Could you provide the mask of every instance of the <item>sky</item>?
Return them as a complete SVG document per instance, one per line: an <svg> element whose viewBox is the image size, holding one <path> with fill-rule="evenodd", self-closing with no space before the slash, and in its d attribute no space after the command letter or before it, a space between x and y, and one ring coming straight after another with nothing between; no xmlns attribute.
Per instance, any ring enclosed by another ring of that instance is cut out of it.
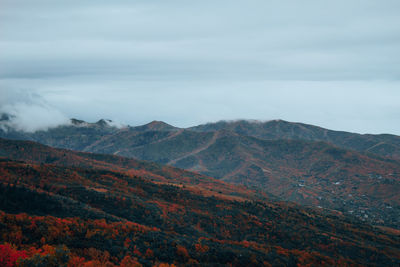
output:
<svg viewBox="0 0 400 267"><path fill-rule="evenodd" d="M309 0L300 1L236 0L201 1L169 0L140 1L72 0L0 0L0 111L14 115L12 125L19 130L33 131L67 123L69 118L77 118L92 122L104 118L131 125L139 125L155 120L161 120L176 126L183 127L221 120L247 119L266 120L278 119L308 123L331 129L363 133L390 133L400 135L400 15L400 0L341 0L331 1Z"/></svg>

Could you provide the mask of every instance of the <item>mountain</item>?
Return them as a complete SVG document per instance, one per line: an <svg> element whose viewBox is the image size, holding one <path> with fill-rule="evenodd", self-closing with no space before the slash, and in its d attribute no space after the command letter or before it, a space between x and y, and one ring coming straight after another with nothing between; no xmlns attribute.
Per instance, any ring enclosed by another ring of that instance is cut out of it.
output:
<svg viewBox="0 0 400 267"><path fill-rule="evenodd" d="M20 266L167 266L218 266L222 265L243 266L397 266L400 262L399 231L388 228L371 226L355 218L326 210L316 210L282 202L273 202L251 190L217 181L209 177L170 167L109 155L102 155L51 148L34 142L0 139L0 263L4 266L14 266L15 262Z"/></svg>
<svg viewBox="0 0 400 267"><path fill-rule="evenodd" d="M385 157L359 149L344 149L340 144L352 144L359 147L365 146L370 139L377 142L386 138L394 148L399 137L386 135L362 135L332 131L309 125L279 121L262 122L248 121L221 122L185 129L180 129L159 121L155 121L143 126L118 128L106 123L88 123L80 122L30 134L28 138L52 146L90 152L123 156L165 164L193 171L225 181L244 185L262 190L269 195L285 201L293 201L300 204L340 211L355 216L371 223L400 228L400 162L395 156L391 158ZM369 145L377 147L372 141Z"/></svg>
<svg viewBox="0 0 400 267"><path fill-rule="evenodd" d="M301 204L317 206L334 209L353 214L371 222L399 227L400 203L400 162L395 160L373 156L335 147L323 142L315 142L291 140L263 140L234 133L224 130L213 132L195 132L184 130L179 132L170 133L164 132L149 132L132 135L125 133L119 133L110 138L91 147L91 151L99 153L108 153L158 162L194 171L230 182L259 188L284 200L294 201Z"/></svg>
<svg viewBox="0 0 400 267"><path fill-rule="evenodd" d="M110 171L117 171L131 175L143 177L157 183L180 186L184 186L192 189L200 194L211 195L229 199L251 199L254 197L262 198L263 195L239 185L233 185L210 177L169 166L164 166L154 163L116 156L111 155L87 153L54 148L30 141L25 141L9 140L0 138L0 157L7 158L13 160L36 164L51 164L61 166L67 166L79 168L95 168Z"/></svg>
<svg viewBox="0 0 400 267"><path fill-rule="evenodd" d="M114 126L109 124L110 120L100 120L95 123L88 123L84 121L76 119L71 119L71 123L66 125L61 125L57 127L46 130L37 131L32 133L28 132L17 131L11 128L6 125L0 126L0 137L18 140L28 140L35 141L52 146L57 147L68 148L74 150L82 150L91 144L95 141L117 132L119 129Z"/></svg>
<svg viewBox="0 0 400 267"><path fill-rule="evenodd" d="M149 123L144 125L130 128L134 131L142 132L149 131L178 131L181 129L176 127L175 127L164 122L160 121L153 121Z"/></svg>
<svg viewBox="0 0 400 267"><path fill-rule="evenodd" d="M268 140L286 139L299 140L320 141L327 142L342 148L355 150L361 152L366 152L376 154L382 156L400 159L400 137L395 135L385 134L376 135L351 133L342 131L334 131L311 125L300 123L296 123L279 120L273 120L265 122L241 120L236 121L222 121L215 123L210 123L189 128L191 131L208 132L218 131L223 129L243 135L255 137Z"/></svg>
<svg viewBox="0 0 400 267"><path fill-rule="evenodd" d="M273 120L264 122L247 120L238 120L236 121L222 121L186 128L187 131L204 132L213 132L224 130L236 133L240 135L255 137L259 139L271 140L286 139L296 140L319 141L326 142L339 147L396 159L400 159L400 137L395 135L385 134L374 135L372 134L361 134L330 130L315 126L301 123L296 123L279 120ZM175 132L185 130L173 126L161 121L153 121L145 125L133 127L129 126L119 128L110 120L106 120L102 119L95 123L88 123L84 121L76 119L71 119L70 125L64 125L43 131L37 131L33 133L28 133L14 130L8 123L12 118L6 114L2 114L0 121L0 137L11 139L24 140L34 140L46 144L57 147L79 150L89 150L88 146L102 137L125 131L134 132L146 132L150 131L169 132ZM66 136L68 139L64 140Z"/></svg>

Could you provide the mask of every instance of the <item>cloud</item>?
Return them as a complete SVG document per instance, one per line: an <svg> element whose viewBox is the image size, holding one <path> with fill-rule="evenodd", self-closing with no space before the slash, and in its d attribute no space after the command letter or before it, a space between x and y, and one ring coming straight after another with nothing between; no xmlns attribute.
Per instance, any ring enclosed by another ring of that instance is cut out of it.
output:
<svg viewBox="0 0 400 267"><path fill-rule="evenodd" d="M0 114L7 114L9 120L1 121L0 125L3 130L11 128L15 130L27 132L34 132L38 130L45 130L49 128L64 124L68 124L70 122L67 117L54 107L44 101L39 95L21 91L15 92L6 92L8 97L2 97L2 101L0 103ZM4 90L2 94L2 96L5 96Z"/></svg>
<svg viewBox="0 0 400 267"><path fill-rule="evenodd" d="M339 0L329 3L322 3L316 0L283 2L279 1L202 1L198 3L183 1L111 1L57 1L57 5L49 1L16 1L4 0L0 17L2 32L0 39L0 78L43 78L64 77L69 80L79 76L90 76L94 79L114 79L120 76L142 79L174 80L181 79L196 81L205 79L244 80L354 80L399 79L397 68L399 58L398 51L400 40L397 33L400 26L400 19L396 12L400 7L399 1L385 1L384 5L376 0L350 1Z"/></svg>
<svg viewBox="0 0 400 267"><path fill-rule="evenodd" d="M23 94L8 97L9 110L25 110L29 108L44 113L57 107L53 114L59 113L91 122L106 118L133 125L155 120L163 120L181 127L214 120L244 118L266 120L279 118L317 124L329 128L362 132L385 132L400 133L400 92L399 60L400 37L398 33L400 1L356 0L352 1L340 0L328 2L319 0L285 1L241 0L237 1L187 1L183 0L151 1L61 0L56 2L48 0L2 0L0 12L0 91L11 92L30 87L39 97L41 101L27 101ZM62 121L58 115L55 121Z"/></svg>

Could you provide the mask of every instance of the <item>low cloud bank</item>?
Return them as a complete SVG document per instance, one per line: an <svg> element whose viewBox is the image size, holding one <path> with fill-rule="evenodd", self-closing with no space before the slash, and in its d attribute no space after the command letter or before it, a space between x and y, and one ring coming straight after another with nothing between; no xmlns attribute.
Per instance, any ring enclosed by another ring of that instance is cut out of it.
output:
<svg viewBox="0 0 400 267"><path fill-rule="evenodd" d="M0 124L1 129L6 130L12 129L14 130L28 132L34 132L40 130L46 130L49 128L56 127L60 125L69 124L70 122L69 118L57 109L46 102L37 95L33 94L24 94L20 91L12 94L10 92L1 99L0 106L0 115L1 119ZM17 94L20 97L16 97Z"/></svg>

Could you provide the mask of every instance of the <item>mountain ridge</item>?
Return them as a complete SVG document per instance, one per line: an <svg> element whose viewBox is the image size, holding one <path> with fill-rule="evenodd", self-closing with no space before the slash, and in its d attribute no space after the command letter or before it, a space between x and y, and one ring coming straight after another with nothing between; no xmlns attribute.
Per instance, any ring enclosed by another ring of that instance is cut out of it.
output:
<svg viewBox="0 0 400 267"><path fill-rule="evenodd" d="M188 128L195 131L213 131L221 129L226 129L241 134L255 137L263 139L291 139L317 141L324 141L345 148L349 148L357 151L364 152L368 151L379 155L392 157L400 159L400 136L389 134L363 134L331 130L317 126L295 122L290 122L283 120L272 120L264 122L259 121L237 120L235 121L221 121L214 123L209 123ZM386 153L383 151L379 151L378 146L385 144L385 141L396 153Z"/></svg>
<svg viewBox="0 0 400 267"><path fill-rule="evenodd" d="M361 135L332 131L315 126L292 123L280 120L265 122L239 121L231 122L222 122L196 128L177 128L159 121L136 127L99 127L95 125L86 127L64 126L31 134L30 139L55 147L66 148L81 151L122 156L166 164L196 172L225 181L260 189L282 200L294 201L300 204L337 210L354 215L372 223L399 227L400 207L397 193L400 189L400 161L395 157L387 157L387 153L374 153L360 149L366 144L381 148L382 138L394 139L391 147L396 147L397 136L387 136ZM333 140L340 144L352 143L361 145L357 146L360 151L343 147L326 141ZM390 153L396 155L396 149Z"/></svg>
<svg viewBox="0 0 400 267"><path fill-rule="evenodd" d="M237 120L227 121L223 120L212 123L203 124L186 128L182 128L176 127L162 121L153 121L144 125L134 126L126 126L118 127L115 123L110 120L101 119L94 123L90 123L77 119L71 119L69 125L63 125L45 130L40 130L33 133L28 133L20 131L15 131L6 124L11 118L6 114L1 114L5 119L0 121L0 137L12 139L32 140L47 143L40 140L40 136L49 131L65 130L70 127L77 126L89 129L98 128L101 135L111 134L128 129L132 131L140 132L149 131L173 131L186 130L200 132L211 132L224 129L240 134L269 140L282 139L288 139L318 141L322 141L330 143L343 148L355 150L361 152L366 152L392 158L400 159L400 137L392 134L363 134L331 130L314 125L296 122L289 122L281 119L267 121L247 120ZM82 146L79 150L83 150Z"/></svg>

